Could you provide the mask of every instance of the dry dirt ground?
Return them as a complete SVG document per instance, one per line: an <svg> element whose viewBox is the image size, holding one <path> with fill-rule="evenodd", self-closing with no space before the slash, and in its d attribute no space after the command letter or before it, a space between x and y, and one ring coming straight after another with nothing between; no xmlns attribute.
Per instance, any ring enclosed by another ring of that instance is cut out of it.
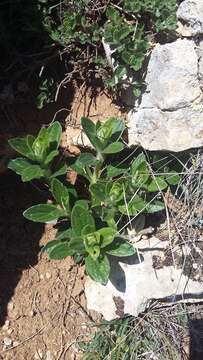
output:
<svg viewBox="0 0 203 360"><path fill-rule="evenodd" d="M48 200L45 193L31 184L22 184L17 176L11 172L6 170L6 162L12 154L7 145L7 138L23 135L27 133L36 133L42 125L50 122L55 118L61 122L65 129L70 124L72 131L79 128L79 121L81 116L89 116L95 120L120 115L120 111L105 93L91 94L84 89L79 89L74 93L74 89L65 92L57 105L51 104L41 111L37 111L30 98L25 103L18 96L13 103L0 103L0 238L0 323L1 327L0 334L0 359L7 360L41 360L66 360L79 358L76 343L90 330L87 324L93 324L99 320L98 315L86 312L86 302L83 290L84 286L84 269L69 259L62 261L49 261L46 256L40 252L40 247L54 237L55 228L33 223L25 220L22 215L23 210L31 205Z"/></svg>
<svg viewBox="0 0 203 360"><path fill-rule="evenodd" d="M0 103L0 328L0 359L5 360L77 360L81 357L78 351L77 342L85 338L90 332L95 330L95 325L99 322L100 318L97 314L87 311L84 293L84 268L75 264L70 258L62 261L49 261L45 254L40 253L41 247L54 237L55 230L53 226L32 223L23 218L22 212L31 205L47 201L47 196L42 189L30 184L23 184L17 176L10 171L6 170L6 163L13 155L7 145L8 138L29 133L34 134L44 125L49 123L54 119L60 121L64 129L63 146L68 148L68 144L80 131L80 116L87 116L94 120L102 120L112 116L117 116L125 118L125 114L115 105L107 94L99 90L92 93L84 88L76 89L72 88L64 91L57 104L51 104L39 112L33 104L33 99L29 97L25 101L17 94L14 101L10 103L6 101ZM190 356L190 360L203 360L203 356Z"/></svg>

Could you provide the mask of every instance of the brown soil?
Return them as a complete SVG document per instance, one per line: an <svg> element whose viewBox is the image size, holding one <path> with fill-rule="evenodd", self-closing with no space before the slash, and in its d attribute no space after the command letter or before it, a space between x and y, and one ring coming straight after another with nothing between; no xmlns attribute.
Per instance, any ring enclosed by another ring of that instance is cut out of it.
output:
<svg viewBox="0 0 203 360"><path fill-rule="evenodd" d="M0 359L7 360L29 360L34 359L59 360L80 359L76 342L81 340L90 330L87 324L96 322L100 317L86 311L86 300L84 294L84 267L75 264L70 258L62 261L49 261L46 255L40 252L40 247L53 239L56 230L52 226L32 223L23 218L22 212L31 205L47 201L47 195L35 185L21 183L19 177L6 169L6 163L12 155L6 141L9 137L18 136L28 133L36 133L42 125L50 122L54 116L65 126L68 117L75 116L77 125L83 111L71 111L73 102L73 108L80 105L80 100L73 99L74 91L69 91L57 105L52 104L39 112L31 102L23 103L16 101L12 104L0 104L0 114L1 118L0 127L1 150L0 157L1 162L0 183L0 296ZM95 110L103 117L115 116L120 112L111 102L107 95L103 94L88 106L90 116L96 115ZM102 104L100 109L100 99Z"/></svg>

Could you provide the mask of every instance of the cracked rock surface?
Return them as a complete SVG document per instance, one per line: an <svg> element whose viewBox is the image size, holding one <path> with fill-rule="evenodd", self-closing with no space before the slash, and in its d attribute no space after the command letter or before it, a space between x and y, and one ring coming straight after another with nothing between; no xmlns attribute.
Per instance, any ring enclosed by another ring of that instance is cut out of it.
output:
<svg viewBox="0 0 203 360"><path fill-rule="evenodd" d="M180 21L179 26L179 32L182 36L189 37L203 34L203 1L201 0L184 0L180 5L177 12L177 17Z"/></svg>
<svg viewBox="0 0 203 360"><path fill-rule="evenodd" d="M203 79L203 42L198 47L193 40L185 39L179 39L174 42L163 45L156 45L152 52L145 81L147 86L145 92L142 97L139 107L129 113L129 144L138 144L146 149L153 150L167 150L176 152L203 146L203 95L202 91Z"/></svg>

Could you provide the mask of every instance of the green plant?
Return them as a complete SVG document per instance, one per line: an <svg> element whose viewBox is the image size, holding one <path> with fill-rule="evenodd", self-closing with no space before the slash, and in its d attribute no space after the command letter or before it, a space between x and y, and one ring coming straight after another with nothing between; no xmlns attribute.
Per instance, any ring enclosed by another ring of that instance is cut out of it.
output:
<svg viewBox="0 0 203 360"><path fill-rule="evenodd" d="M184 338L188 331L188 319L191 309L181 303L166 310L165 308L151 309L137 317L128 316L110 321L102 320L94 333L89 336L89 341L85 340L78 343L79 350L83 353L81 356L82 360L131 360L140 359L144 360L155 359L163 360L166 359L175 360L180 358L180 354L185 354L184 346L185 348Z"/></svg>
<svg viewBox="0 0 203 360"><path fill-rule="evenodd" d="M81 49L88 49L87 54L85 50L82 53L92 58L92 62L95 66L96 70L107 68L107 63L104 62L105 57L102 50L102 39L113 47L113 51L112 56L116 65L112 76L106 80L106 84L113 90L118 90L120 85L127 82L129 85L133 86L135 95L139 97L144 78L137 73L143 69L143 65L149 50L158 33L166 33L173 32L176 27L176 0L169 0L167 3L160 0L124 0L119 2L112 0L107 2L99 1L95 4L88 0L78 1L73 0L68 3L63 5L62 12L60 6L60 14L61 22L59 26L55 25L50 30L50 35L54 41L59 43L64 47L69 49L74 48L74 52L81 53ZM128 80L129 70L134 79L132 82Z"/></svg>
<svg viewBox="0 0 203 360"><path fill-rule="evenodd" d="M83 256L87 273L96 281L106 284L109 278L110 270L110 256L123 257L135 254L135 248L126 240L126 235L118 225L130 221L141 213L153 213L164 209L164 204L157 197L157 193L167 188L169 184L176 184L179 180L179 175L173 173L168 175L158 176L152 173L144 153L142 152L129 164L125 162L117 162L125 149L122 137L125 127L124 121L116 118L111 118L104 123L99 122L95 124L87 118L81 118L82 128L94 148L92 152L80 154L75 161L67 164L63 161L58 163L59 147L62 130L59 122L54 122L47 128L42 128L36 138L30 135L22 138L16 138L9 140L9 145L23 156L10 161L8 167L21 176L22 181L26 182L35 179L43 179L52 193L52 203L35 205L24 211L23 215L31 221L42 222L58 221L66 225L64 231L59 230L55 239L47 244L44 249L51 259L60 259L70 256ZM84 179L84 192L80 193L70 184L57 178L67 172L67 168L74 170L78 175Z"/></svg>

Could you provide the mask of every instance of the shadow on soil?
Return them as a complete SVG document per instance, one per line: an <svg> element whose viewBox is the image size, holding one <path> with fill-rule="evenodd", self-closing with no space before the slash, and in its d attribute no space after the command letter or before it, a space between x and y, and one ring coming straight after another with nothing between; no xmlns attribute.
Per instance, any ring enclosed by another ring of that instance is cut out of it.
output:
<svg viewBox="0 0 203 360"><path fill-rule="evenodd" d="M190 345L189 360L202 360L203 358L203 318L199 319L189 319L188 322L190 338Z"/></svg>
<svg viewBox="0 0 203 360"><path fill-rule="evenodd" d="M19 180L21 179L9 171L5 174L0 176L0 325L3 325L7 316L7 306L13 295L16 287L24 270L35 265L38 261L39 245L39 241L44 230L44 225L42 225L28 221L22 216L22 212L31 205L47 201L46 196L32 185L30 184L24 184ZM22 291L26 291L26 289L22 289Z"/></svg>

